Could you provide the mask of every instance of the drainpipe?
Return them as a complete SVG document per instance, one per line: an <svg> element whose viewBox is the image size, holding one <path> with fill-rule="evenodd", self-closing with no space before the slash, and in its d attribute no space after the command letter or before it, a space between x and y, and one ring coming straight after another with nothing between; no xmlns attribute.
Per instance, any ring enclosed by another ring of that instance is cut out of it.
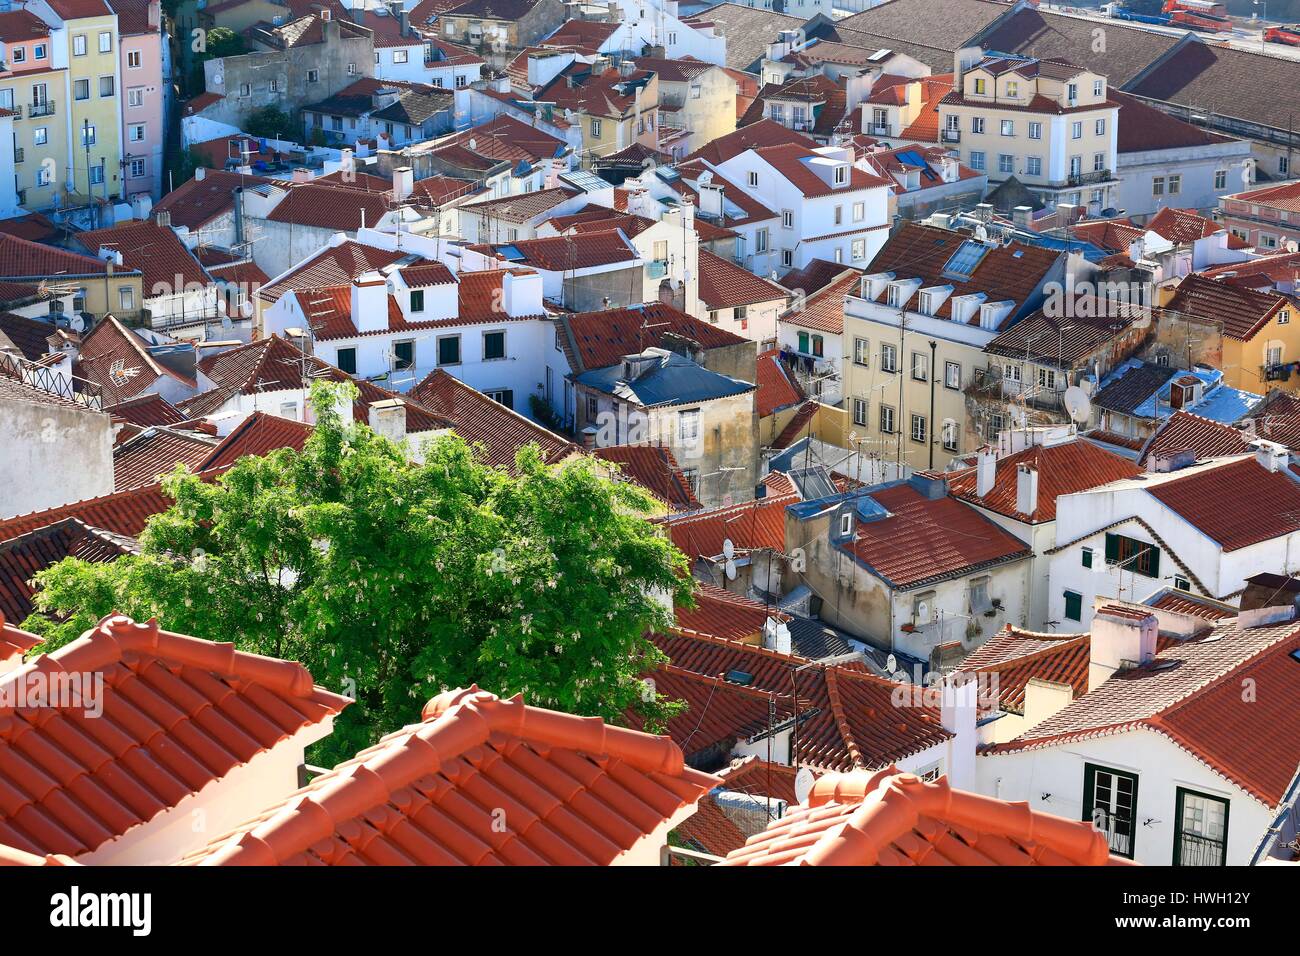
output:
<svg viewBox="0 0 1300 956"><path fill-rule="evenodd" d="M930 408L928 441L929 439L929 469L934 470L934 455L935 395L935 379L937 374L936 359L937 342L930 339L929 344L931 352L930 377Z"/></svg>

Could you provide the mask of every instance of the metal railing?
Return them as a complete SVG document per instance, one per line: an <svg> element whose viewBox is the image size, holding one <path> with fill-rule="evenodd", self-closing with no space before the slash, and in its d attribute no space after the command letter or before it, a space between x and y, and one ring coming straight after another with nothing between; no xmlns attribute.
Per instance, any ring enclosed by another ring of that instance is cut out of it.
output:
<svg viewBox="0 0 1300 956"><path fill-rule="evenodd" d="M16 148L14 151L14 164L22 164L25 160L25 152L24 148Z"/></svg>
<svg viewBox="0 0 1300 956"><path fill-rule="evenodd" d="M870 124L868 128L868 134L875 136L888 137L892 136L890 124Z"/></svg>
<svg viewBox="0 0 1300 956"><path fill-rule="evenodd" d="M950 129L945 129L941 131L941 140L944 142L955 143L959 143L961 139L961 135L960 130Z"/></svg>
<svg viewBox="0 0 1300 956"><path fill-rule="evenodd" d="M31 104L28 108L28 114L29 118L35 118L49 116L53 115L55 111L55 100L48 100L41 103L37 103Z"/></svg>
<svg viewBox="0 0 1300 956"><path fill-rule="evenodd" d="M1108 181L1113 178L1109 169L1102 169L1089 172L1079 173L1073 173L1068 176L1068 182L1070 186L1079 186Z"/></svg>
<svg viewBox="0 0 1300 956"><path fill-rule="evenodd" d="M87 380L64 374L10 353L0 353L0 374L64 399L97 410L103 409L103 394L100 386Z"/></svg>
<svg viewBox="0 0 1300 956"><path fill-rule="evenodd" d="M1226 859L1226 843L1200 835L1184 832L1177 835L1179 843L1178 862L1180 866L1224 866Z"/></svg>

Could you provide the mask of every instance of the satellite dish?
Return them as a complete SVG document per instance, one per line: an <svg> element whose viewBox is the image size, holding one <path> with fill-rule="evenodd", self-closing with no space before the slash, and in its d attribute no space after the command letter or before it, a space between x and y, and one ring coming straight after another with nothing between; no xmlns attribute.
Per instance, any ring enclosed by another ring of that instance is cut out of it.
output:
<svg viewBox="0 0 1300 956"><path fill-rule="evenodd" d="M1063 398L1063 403L1072 420L1078 424L1086 424L1089 420L1091 412L1091 403L1086 393L1078 386L1072 386L1065 391Z"/></svg>
<svg viewBox="0 0 1300 956"><path fill-rule="evenodd" d="M221 326L224 331L229 331L234 327L231 319L227 314L223 314L221 318Z"/></svg>
<svg viewBox="0 0 1300 956"><path fill-rule="evenodd" d="M70 319L69 326L71 330L79 334L84 331L86 323L83 317L79 315L75 315Z"/></svg>
<svg viewBox="0 0 1300 956"><path fill-rule="evenodd" d="M797 802L801 804L806 803L816 780L815 776L809 768L803 767L797 772L794 783L794 791Z"/></svg>
<svg viewBox="0 0 1300 956"><path fill-rule="evenodd" d="M723 545L723 554L726 559L730 560L734 558L735 551L733 542L729 538L724 540Z"/></svg>
<svg viewBox="0 0 1300 956"><path fill-rule="evenodd" d="M891 674L898 670L896 656L892 653L887 656L885 668Z"/></svg>
<svg viewBox="0 0 1300 956"><path fill-rule="evenodd" d="M725 572L728 580L735 580L737 575L736 566L734 560L727 560L725 564Z"/></svg>
<svg viewBox="0 0 1300 956"><path fill-rule="evenodd" d="M917 606L917 617L922 620L928 622L930 617L930 609L927 602L920 602Z"/></svg>
<svg viewBox="0 0 1300 956"><path fill-rule="evenodd" d="M470 138L468 142L468 146L470 150L476 150L476 138Z"/></svg>

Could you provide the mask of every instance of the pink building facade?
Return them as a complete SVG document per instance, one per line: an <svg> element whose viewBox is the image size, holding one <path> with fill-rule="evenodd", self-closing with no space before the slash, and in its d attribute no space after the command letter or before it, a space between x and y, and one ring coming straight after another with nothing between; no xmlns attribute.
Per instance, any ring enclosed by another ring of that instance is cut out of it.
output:
<svg viewBox="0 0 1300 956"><path fill-rule="evenodd" d="M120 97L122 125L124 195L127 199L144 194L157 201L161 196L165 177L166 104L168 100L163 71L164 53L160 25L160 0L109 0L119 19L122 87Z"/></svg>

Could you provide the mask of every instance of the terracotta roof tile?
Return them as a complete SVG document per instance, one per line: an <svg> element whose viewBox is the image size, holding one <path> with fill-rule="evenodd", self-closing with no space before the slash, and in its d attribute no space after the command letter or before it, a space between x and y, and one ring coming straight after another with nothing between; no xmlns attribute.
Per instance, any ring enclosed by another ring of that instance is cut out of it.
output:
<svg viewBox="0 0 1300 956"><path fill-rule="evenodd" d="M638 258L638 252L618 228L585 234L579 242L572 236L555 236L507 243L470 245L468 249L496 259L504 265L520 264L552 272L561 272L621 263L634 263Z"/></svg>
<svg viewBox="0 0 1300 956"><path fill-rule="evenodd" d="M341 231L353 232L364 226L374 226L394 208L392 198L387 194L314 183L304 183L291 188L288 194L275 207L267 217L271 221Z"/></svg>
<svg viewBox="0 0 1300 956"><path fill-rule="evenodd" d="M123 536L138 537L144 529L149 518L168 509L173 501L163 493L160 485L154 484L131 489L8 518L0 522L0 542L7 541L17 536L58 522L68 518L77 518L88 526L103 529Z"/></svg>
<svg viewBox="0 0 1300 956"><path fill-rule="evenodd" d="M611 865L666 838L667 828L685 817L719 778L686 767L681 750L670 740L524 704L521 698L503 700L475 688L447 692L426 704L423 722L402 729L317 779L281 804L271 808L184 862L205 865L487 865ZM511 825L494 827L492 807L504 807Z"/></svg>
<svg viewBox="0 0 1300 956"><path fill-rule="evenodd" d="M693 594L696 604L695 608L675 608L676 625L683 630L725 639L753 643L760 642L766 622L772 617L785 622L791 617L774 607L697 580Z"/></svg>
<svg viewBox="0 0 1300 956"><path fill-rule="evenodd" d="M787 448L806 435L808 423L817 415L820 404L811 400L804 403L772 443L771 447L778 450Z"/></svg>
<svg viewBox="0 0 1300 956"><path fill-rule="evenodd" d="M1250 451L1252 437L1245 434L1238 428L1205 418L1180 409L1161 424L1155 433L1144 446L1138 461L1139 465L1146 466L1153 456L1185 451L1193 452L1197 459L1204 459L1239 455Z"/></svg>
<svg viewBox="0 0 1300 956"><path fill-rule="evenodd" d="M100 386L106 403L117 404L154 389L155 384L160 378L170 377L190 389L196 388L197 381L194 377L183 375L159 361L150 353L146 341L109 314L89 333L83 337L74 368L75 374Z"/></svg>
<svg viewBox="0 0 1300 956"><path fill-rule="evenodd" d="M810 295L781 317L781 321L797 327L821 331L833 335L842 335L844 330L844 316L845 296L856 292L861 274L850 270Z"/></svg>
<svg viewBox="0 0 1300 956"><path fill-rule="evenodd" d="M35 574L67 557L72 557L92 563L111 561L135 550L134 539L89 527L75 518L68 518L0 543L0 618L21 622L33 611L32 598L35 590L31 582ZM0 664L5 660L4 637L0 635Z"/></svg>
<svg viewBox="0 0 1300 956"><path fill-rule="evenodd" d="M313 427L304 423L257 411L248 416L237 426L196 466L196 470L204 471L222 469L232 465L242 457L250 455L263 456L282 448L290 448L301 452Z"/></svg>
<svg viewBox="0 0 1300 956"><path fill-rule="evenodd" d="M1286 296L1226 284L1191 273L1185 277L1165 307L1172 312L1185 314L1220 325L1223 335L1242 340L1249 340L1281 310L1294 307Z"/></svg>
<svg viewBox="0 0 1300 956"><path fill-rule="evenodd" d="M858 522L853 541L845 546L864 566L896 588L911 588L1032 555L1032 549L969 506L953 497L929 499L909 484L900 484L869 493L871 497L888 511L888 517Z"/></svg>
<svg viewBox="0 0 1300 956"><path fill-rule="evenodd" d="M1236 611L1229 606L1222 605L1218 602L1171 588L1155 601L1150 603L1151 608L1169 611L1213 622L1236 616Z"/></svg>
<svg viewBox="0 0 1300 956"><path fill-rule="evenodd" d="M6 621L4 612L0 611L0 664L15 664L25 654L42 643L42 639L36 635L19 629Z"/></svg>
<svg viewBox="0 0 1300 956"><path fill-rule="evenodd" d="M689 481L680 468L671 450L666 447L643 445L618 445L595 449L591 452L595 457L617 465L623 477L636 483L674 511L697 511L701 506L691 489Z"/></svg>
<svg viewBox="0 0 1300 956"><path fill-rule="evenodd" d="M738 552L765 549L783 551L785 543L785 507L800 500L793 483L781 474L778 487L770 487L766 497L749 502L702 511L679 517L665 519L664 524L675 545L690 558L700 557L713 558L722 555L725 541L730 540Z"/></svg>
<svg viewBox="0 0 1300 956"><path fill-rule="evenodd" d="M785 289L701 247L698 254L699 262L699 294L701 300L710 310L752 305L777 301L783 302L789 297Z"/></svg>
<svg viewBox="0 0 1300 956"><path fill-rule="evenodd" d="M77 241L91 255L97 255L100 249L106 247L120 253L125 269L141 271L143 279L143 294L146 299L158 295L174 295L189 288L204 288L212 283L194 256L172 229L158 225L152 220L127 222L105 229L84 232L77 235Z"/></svg>
<svg viewBox="0 0 1300 956"><path fill-rule="evenodd" d="M891 767L875 773L827 774L816 781L805 805L795 808L731 854L722 865L883 866L1023 866L1083 866L1124 865L1129 862L1110 855L1106 837L1089 822L1071 820L1031 810L1026 803L1012 803L951 788L945 777L930 783Z"/></svg>
<svg viewBox="0 0 1300 956"><path fill-rule="evenodd" d="M262 177L210 169L204 169L202 179L196 178L183 183L167 194L154 208L155 212L169 212L173 226L184 226L194 232L220 216L234 210L234 192L237 188L269 185L273 181Z"/></svg>
<svg viewBox="0 0 1300 956"><path fill-rule="evenodd" d="M113 453L114 477L115 489L119 491L154 483L172 471L178 463L192 471L205 461L219 442L215 438L199 433L183 431L157 426L147 428L117 445Z"/></svg>
<svg viewBox="0 0 1300 956"><path fill-rule="evenodd" d="M0 276L8 279L29 278L43 281L48 277L59 276L61 280L79 276L101 276L107 273L108 265L104 260L31 241L5 233L0 233ZM119 274L132 271L128 267L117 270Z"/></svg>
<svg viewBox="0 0 1300 956"><path fill-rule="evenodd" d="M319 287L346 283L366 272L377 270L396 262L407 254L400 251L380 249L347 239L339 245L330 247L258 290L257 296L266 303L274 303L287 292L294 289Z"/></svg>
<svg viewBox="0 0 1300 956"><path fill-rule="evenodd" d="M1076 699L1088 691L1090 634L1050 634L1033 632L1007 625L962 661L961 668L966 673L997 674L998 704L1002 710L1014 713L1023 713L1026 686L1031 678L1070 686Z"/></svg>
<svg viewBox="0 0 1300 956"><path fill-rule="evenodd" d="M687 160L703 159L714 167L749 149L786 144L792 144L808 149L815 147L817 143L809 137L794 131L770 119L766 119L742 127L731 133L718 137L688 156Z"/></svg>
<svg viewBox="0 0 1300 956"><path fill-rule="evenodd" d="M149 821L306 727L326 725L350 701L313 685L311 675L299 664L236 651L232 646L160 630L156 622L139 624L121 616L109 617L76 641L0 679L0 683L15 683L30 674L67 671L104 673L103 714L92 720L82 707L64 706L55 712L32 706L4 706L0 746L0 789L9 794L0 824L0 843L34 854L60 853L75 856L98 848Z"/></svg>
<svg viewBox="0 0 1300 956"><path fill-rule="evenodd" d="M1300 481L1280 472L1269 472L1252 456L1201 469L1148 487L1149 493L1227 551L1233 551L1263 541L1281 537L1300 529Z"/></svg>
<svg viewBox="0 0 1300 956"><path fill-rule="evenodd" d="M778 350L770 350L759 355L757 360L756 383L758 387L756 402L756 409L759 417L763 418L803 401L805 397L802 389L796 380L789 375L780 361Z"/></svg>
<svg viewBox="0 0 1300 956"><path fill-rule="evenodd" d="M1048 446L1036 445L998 460L993 488L982 499L977 493L977 469L973 468L948 475L949 492L953 496L1005 516L1032 523L1055 521L1058 496L1083 491L1138 474L1141 469L1131 461L1085 441L1075 440ZM1026 464L1038 472L1038 505L1033 515L1025 515L1017 510L1018 467Z"/></svg>
<svg viewBox="0 0 1300 956"><path fill-rule="evenodd" d="M149 392L113 405L106 406L102 409L113 417L114 421L122 421L144 427L160 425L173 425L185 420L185 415L176 407L156 393Z"/></svg>
<svg viewBox="0 0 1300 956"><path fill-rule="evenodd" d="M663 303L648 303L640 307L571 314L559 318L576 350L577 372L608 367L619 363L624 355L635 354L651 347L665 347L671 336L695 342L705 351L744 343L748 340L734 333L702 321Z"/></svg>

